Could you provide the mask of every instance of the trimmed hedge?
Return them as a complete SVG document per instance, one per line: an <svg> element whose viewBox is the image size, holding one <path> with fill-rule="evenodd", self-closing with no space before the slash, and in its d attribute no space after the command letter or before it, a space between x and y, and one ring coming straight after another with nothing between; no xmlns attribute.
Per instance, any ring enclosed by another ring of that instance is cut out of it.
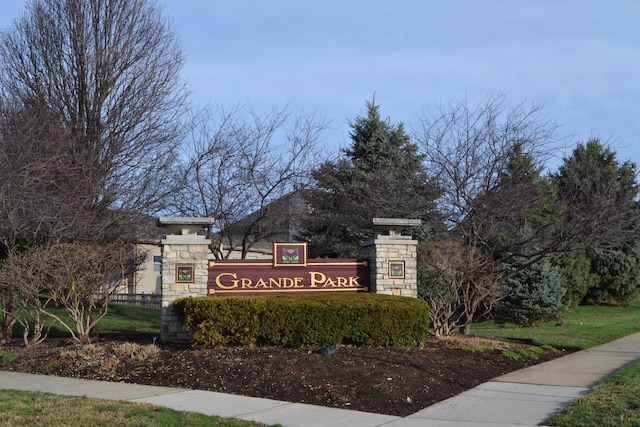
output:
<svg viewBox="0 0 640 427"><path fill-rule="evenodd" d="M348 343L360 346L395 347L414 347L423 342L429 331L429 307L422 299L365 293L351 294L256 297L197 297L181 298L174 302L173 310L180 318L185 328L193 337L193 344L206 346L266 344L289 347L334 345L340 343Z"/></svg>

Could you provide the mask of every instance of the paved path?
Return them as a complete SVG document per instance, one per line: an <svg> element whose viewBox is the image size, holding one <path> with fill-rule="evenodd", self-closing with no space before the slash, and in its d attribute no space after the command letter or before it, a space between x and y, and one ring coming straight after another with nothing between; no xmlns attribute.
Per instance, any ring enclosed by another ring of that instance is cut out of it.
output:
<svg viewBox="0 0 640 427"><path fill-rule="evenodd" d="M281 424L286 427L346 426L367 427L381 426L396 427L431 426L435 427L534 426L539 425L605 378L631 362L640 359L640 332L609 343L504 375L447 400L431 406L405 418L385 415L225 394L214 392L65 378L0 371L0 389L10 389L48 392L60 394L149 403L174 409L262 422L268 424Z"/></svg>

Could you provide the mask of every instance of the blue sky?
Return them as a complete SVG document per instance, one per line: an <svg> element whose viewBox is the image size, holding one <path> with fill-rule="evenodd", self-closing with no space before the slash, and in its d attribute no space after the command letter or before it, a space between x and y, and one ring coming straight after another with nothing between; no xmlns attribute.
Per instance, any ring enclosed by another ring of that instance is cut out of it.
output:
<svg viewBox="0 0 640 427"><path fill-rule="evenodd" d="M348 146L348 121L366 113L364 103L375 95L383 116L390 117L392 123L404 122L409 130L422 112L435 110L435 105L464 97L472 106L494 93L504 93L510 105L525 101L545 104L544 112L560 124L559 135L569 137L569 149L595 135L616 148L620 160L640 161L640 2L625 0L594 1L590 0L392 0L269 0L159 0L167 16L171 18L187 54L184 76L195 103L214 103L229 107L247 101L260 111L289 104L292 111L315 113L329 121L332 129L324 135L329 147ZM13 16L25 5L23 0L3 0L0 28L6 29Z"/></svg>

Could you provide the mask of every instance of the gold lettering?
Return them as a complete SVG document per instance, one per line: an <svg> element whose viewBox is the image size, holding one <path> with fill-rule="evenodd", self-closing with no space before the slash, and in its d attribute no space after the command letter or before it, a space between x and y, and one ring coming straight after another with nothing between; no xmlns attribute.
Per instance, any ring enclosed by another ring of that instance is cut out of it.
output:
<svg viewBox="0 0 640 427"><path fill-rule="evenodd" d="M319 283L320 285L326 281L326 277L323 273L319 272L310 272L310 287L315 288L316 288Z"/></svg>
<svg viewBox="0 0 640 427"><path fill-rule="evenodd" d="M269 288L271 288L274 286L279 287L277 288L282 288L282 278L269 278Z"/></svg>
<svg viewBox="0 0 640 427"><path fill-rule="evenodd" d="M336 287L336 284L333 279L329 278L326 278L326 280L323 286L324 287Z"/></svg>
<svg viewBox="0 0 640 427"><path fill-rule="evenodd" d="M281 280L283 289L284 288L293 288L294 284L294 282L293 278L282 278Z"/></svg>
<svg viewBox="0 0 640 427"><path fill-rule="evenodd" d="M261 288L270 288L270 286L264 281L265 280L261 278L257 280L254 286L256 288L260 287Z"/></svg>
<svg viewBox="0 0 640 427"><path fill-rule="evenodd" d="M278 288L282 289L305 288L316 288L320 287L327 288L358 288L362 287L357 276L347 277L343 276L333 277L328 277L326 273L315 271L309 272L309 284L305 284L306 281L304 277L281 277L259 278L254 280L246 277L238 278L238 273L220 273L216 276L215 281L217 288L227 290L238 288L249 289L254 289L258 288L267 289Z"/></svg>
<svg viewBox="0 0 640 427"><path fill-rule="evenodd" d="M238 283L237 276L235 273L221 273L216 277L215 282L218 287L222 289L232 289L238 287ZM231 281L231 285L224 285L221 279L224 276L230 276L234 279L232 280Z"/></svg>

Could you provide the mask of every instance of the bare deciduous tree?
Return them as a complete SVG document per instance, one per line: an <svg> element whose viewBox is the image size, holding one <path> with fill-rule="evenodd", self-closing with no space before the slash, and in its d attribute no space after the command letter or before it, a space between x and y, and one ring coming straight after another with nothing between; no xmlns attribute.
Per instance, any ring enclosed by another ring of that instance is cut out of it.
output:
<svg viewBox="0 0 640 427"><path fill-rule="evenodd" d="M321 148L319 142L325 124L314 116L302 114L292 118L287 108L273 110L261 115L249 107L238 107L229 111L222 109L212 112L207 110L199 114L191 136L187 157L184 161L182 169L183 189L174 203L176 211L184 215L214 217L216 229L211 232L213 254L220 258L226 258L234 251L239 251L244 259L249 250L261 239L268 239L290 228L285 220L289 218L290 199L307 184L309 171Z"/></svg>
<svg viewBox="0 0 640 427"><path fill-rule="evenodd" d="M135 252L134 248L118 243L105 244L85 243L61 243L35 246L4 260L0 266L0 281L3 293L9 293L12 297L12 312L7 311L3 302L3 314L24 327L23 339L26 345L33 345L43 341L52 322L56 322L70 332L74 340L83 343L90 343L93 328L107 313L109 302L126 280L133 276L143 254ZM61 307L66 313L70 321L58 315L56 307ZM11 329L3 330L3 338L7 341L11 339Z"/></svg>
<svg viewBox="0 0 640 427"><path fill-rule="evenodd" d="M54 319L72 334L73 339L81 343L90 343L93 329L100 320L107 314L109 302L126 280L132 276L139 263L140 254L130 248L119 243L105 244L83 243L62 243L31 248L27 253L30 260L39 260L39 266L34 269L32 263L25 264L25 268L31 277L31 289L42 292L47 295L53 304L64 309L70 321L64 319L48 306L41 306L39 309L42 314Z"/></svg>
<svg viewBox="0 0 640 427"><path fill-rule="evenodd" d="M68 163L64 145L59 143L66 140L66 134L62 126L43 110L32 105L20 109L2 108L0 118L0 257L5 259L0 282L0 304L3 310L2 325L2 334L5 340L10 341L14 324L19 323L23 326L25 344L39 342L40 332L38 318L33 319L33 330L29 328L29 315L39 316L38 306L41 301L37 298L38 292L29 288L30 283L22 279L32 276L28 274L17 275L15 271L23 266L25 249L51 238L68 239L78 236L90 236L94 233L100 234L100 226L92 220L96 213L91 207L92 193L83 182L83 178L79 167ZM39 260L34 260L33 268L37 267ZM31 303L35 310L27 310Z"/></svg>
<svg viewBox="0 0 640 427"><path fill-rule="evenodd" d="M508 211L513 211L514 206L532 203L525 187L521 187L522 194L509 194L509 200L503 199L500 204L492 204L490 209L485 209L485 204L499 184L501 179L508 171L509 163L516 149L537 161L536 167L543 165L557 147L558 140L554 136L556 125L541 114L541 106L521 104L508 109L503 96L493 96L475 109L471 109L464 101L454 102L432 114L426 114L421 118L422 127L416 134L415 138L421 146L429 169L444 192L439 201L439 207L450 229L459 235L467 242L474 245L484 245L484 237L479 230L492 228L484 223L491 223L495 217L509 217Z"/></svg>
<svg viewBox="0 0 640 427"><path fill-rule="evenodd" d="M428 302L433 330L436 336L448 336L458 328L467 334L471 324L477 315L486 315L504 294L504 287L495 261L475 247L450 240L437 243L432 242L421 243L418 258L420 273L419 294Z"/></svg>
<svg viewBox="0 0 640 427"><path fill-rule="evenodd" d="M529 171L544 170L545 162L559 150L559 140L555 136L556 125L543 115L540 106L522 104L512 108L507 107L502 96L492 98L475 109L471 109L463 102L451 104L448 108L422 118L422 128L417 137L420 142L430 170L436 177L444 191L440 206L451 229L471 244L490 248L494 230L502 223L512 227L511 234L528 237L527 250L514 254L534 261L550 253L566 252L601 245L606 248L619 247L633 235L637 223L635 201L635 166L628 162L617 166L614 152L601 147L590 154L581 144L556 174L554 189L551 179L533 189L531 180L524 179L505 187L504 177L509 176L514 154L530 162ZM526 221L526 231L522 226L526 217L530 217L535 213L537 221Z"/></svg>
<svg viewBox="0 0 640 427"><path fill-rule="evenodd" d="M2 338L7 342L11 342L14 323L19 323L23 330L23 341L26 346L35 345L45 340L54 319L43 318L43 309L52 300L43 286L48 282L43 279L47 273L43 260L39 258L41 252L29 250L7 258L0 263L0 291L2 304L2 312L6 319L6 324L2 331Z"/></svg>
<svg viewBox="0 0 640 427"><path fill-rule="evenodd" d="M186 91L179 78L183 60L182 50L173 32L157 6L150 0L31 0L9 31L0 34L0 258L11 257L27 248L47 241L100 240L112 233L121 213L157 211L173 182L164 175L174 160L181 129L180 119L185 107ZM18 310L10 283L1 283L0 295L5 312L3 330L8 331L14 319L8 313Z"/></svg>
<svg viewBox="0 0 640 427"><path fill-rule="evenodd" d="M2 108L0 118L0 242L3 254L9 256L23 248L50 238L68 239L78 236L100 235L100 223L92 220L99 209L93 206L94 194L91 187L86 181L81 166L69 160L66 143L68 134L60 123L44 110L32 105L22 108Z"/></svg>
<svg viewBox="0 0 640 427"><path fill-rule="evenodd" d="M167 186L161 176L174 159L186 94L178 77L183 63L182 51L174 33L156 5L149 0L33 0L28 3L26 12L16 19L13 29L0 35L0 92L4 107L11 107L13 111L38 112L40 120L48 120L61 129L48 139L49 146L58 145L65 165L74 167L74 178L92 191L91 205L123 209L152 210L158 206Z"/></svg>

